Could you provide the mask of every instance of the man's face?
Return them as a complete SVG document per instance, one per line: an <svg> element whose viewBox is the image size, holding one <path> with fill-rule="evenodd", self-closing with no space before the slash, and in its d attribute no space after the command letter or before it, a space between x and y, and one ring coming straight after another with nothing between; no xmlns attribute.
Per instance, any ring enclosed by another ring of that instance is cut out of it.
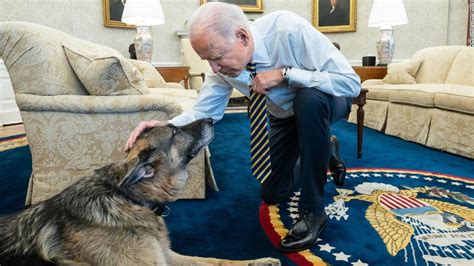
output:
<svg viewBox="0 0 474 266"><path fill-rule="evenodd" d="M253 52L253 46L250 45L250 39L248 33L244 30L245 32L237 33L237 38L233 40L228 40L217 34L201 34L191 38L191 43L194 49L201 58L208 61L214 74L218 72L230 77L236 77L243 71L250 60Z"/></svg>
<svg viewBox="0 0 474 266"><path fill-rule="evenodd" d="M330 0L331 6L335 6L337 1L335 0Z"/></svg>

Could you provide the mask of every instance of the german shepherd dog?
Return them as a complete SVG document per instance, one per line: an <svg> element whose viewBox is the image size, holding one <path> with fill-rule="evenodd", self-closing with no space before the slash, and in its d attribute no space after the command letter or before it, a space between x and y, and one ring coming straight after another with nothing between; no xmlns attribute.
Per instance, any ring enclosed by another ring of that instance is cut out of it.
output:
<svg viewBox="0 0 474 266"><path fill-rule="evenodd" d="M182 127L176 127L171 125L152 128L142 134L125 158L96 170L93 175L83 178L54 197L26 209L17 214L0 219L0 265L48 265L52 264L67 265L231 265L280 265L279 261L271 258L243 261L234 261L211 258L190 257L178 254L171 250L166 226L161 215L165 203L175 200L187 180L186 164L201 151L213 139L213 131L211 119L197 121Z"/></svg>

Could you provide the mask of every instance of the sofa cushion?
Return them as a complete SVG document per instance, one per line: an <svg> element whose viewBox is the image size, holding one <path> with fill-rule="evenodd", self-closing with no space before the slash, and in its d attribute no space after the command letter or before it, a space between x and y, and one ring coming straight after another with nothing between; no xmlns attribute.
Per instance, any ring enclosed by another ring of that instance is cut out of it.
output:
<svg viewBox="0 0 474 266"><path fill-rule="evenodd" d="M362 85L362 88L368 90L367 99L369 99L387 101L389 100L389 95L391 91L398 91L406 89L413 89L412 85L406 84L389 84L382 82L375 82L379 80L367 80L370 81L375 81L373 82L369 82L365 81Z"/></svg>
<svg viewBox="0 0 474 266"><path fill-rule="evenodd" d="M388 101L388 95L390 91L390 90L397 89L397 85L393 85L385 84L385 83L381 85L364 85L361 87L368 90L367 97L367 99L371 99L378 100Z"/></svg>
<svg viewBox="0 0 474 266"><path fill-rule="evenodd" d="M402 88L396 91L390 91L389 96L389 102L409 104L426 107L436 107L435 100L435 96L441 93L445 93L450 94L454 92L459 96L463 97L465 92L468 92L471 87L458 85L444 84L416 84L412 85L406 85Z"/></svg>
<svg viewBox="0 0 474 266"><path fill-rule="evenodd" d="M108 49L101 50L99 49L90 50L83 47L72 47L64 46L65 52L71 66L89 94L106 96L109 95L121 95L144 94L149 93L146 84L137 68L125 58L116 52L112 52Z"/></svg>
<svg viewBox="0 0 474 266"><path fill-rule="evenodd" d="M86 95L88 94L70 66L62 48L62 43L68 43L85 42L60 31L38 24L23 22L0 22L0 53L8 70L11 82L16 93L23 93L39 95Z"/></svg>
<svg viewBox="0 0 474 266"><path fill-rule="evenodd" d="M474 87L474 47L466 47L460 51L454 60L452 64L447 77L445 83L452 84L466 85Z"/></svg>
<svg viewBox="0 0 474 266"><path fill-rule="evenodd" d="M445 83L448 73L454 60L458 54L465 46L440 46L438 47L432 47L423 49L419 51L414 54L413 59L421 59L423 62L416 76L416 83Z"/></svg>
<svg viewBox="0 0 474 266"><path fill-rule="evenodd" d="M167 86L166 82L157 70L149 63L145 61L129 59L130 62L139 70L143 77L149 89L150 88L160 88L165 87Z"/></svg>
<svg viewBox="0 0 474 266"><path fill-rule="evenodd" d="M457 85L451 85L447 91L440 92L435 95L434 102L435 106L439 108L449 110L470 114L474 114L474 87Z"/></svg>
<svg viewBox="0 0 474 266"><path fill-rule="evenodd" d="M397 63L388 64L387 74L382 81L389 84L415 84L416 82L415 77L418 70L422 62L420 59L411 59L406 61Z"/></svg>

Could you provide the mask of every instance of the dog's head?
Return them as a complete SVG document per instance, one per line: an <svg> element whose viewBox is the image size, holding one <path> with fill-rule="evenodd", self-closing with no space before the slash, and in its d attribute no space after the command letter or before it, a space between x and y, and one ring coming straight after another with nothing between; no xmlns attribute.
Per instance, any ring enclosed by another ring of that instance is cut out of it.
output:
<svg viewBox="0 0 474 266"><path fill-rule="evenodd" d="M212 119L202 119L181 127L177 127L172 125L156 127L149 129L142 134L135 143L128 154L123 164L123 171L124 175L120 177L118 185L121 190L138 199L159 202L168 202L176 199L184 185L187 179L186 167L190 160L198 155L203 148L210 143L213 137Z"/></svg>

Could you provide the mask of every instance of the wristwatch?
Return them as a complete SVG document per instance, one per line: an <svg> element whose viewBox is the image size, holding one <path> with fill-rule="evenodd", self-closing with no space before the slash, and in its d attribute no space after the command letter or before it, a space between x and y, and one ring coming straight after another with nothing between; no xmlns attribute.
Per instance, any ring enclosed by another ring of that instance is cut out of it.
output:
<svg viewBox="0 0 474 266"><path fill-rule="evenodd" d="M282 69L282 76L283 78L282 83L284 84L288 84L289 80L289 76L292 68L290 67L286 67Z"/></svg>

